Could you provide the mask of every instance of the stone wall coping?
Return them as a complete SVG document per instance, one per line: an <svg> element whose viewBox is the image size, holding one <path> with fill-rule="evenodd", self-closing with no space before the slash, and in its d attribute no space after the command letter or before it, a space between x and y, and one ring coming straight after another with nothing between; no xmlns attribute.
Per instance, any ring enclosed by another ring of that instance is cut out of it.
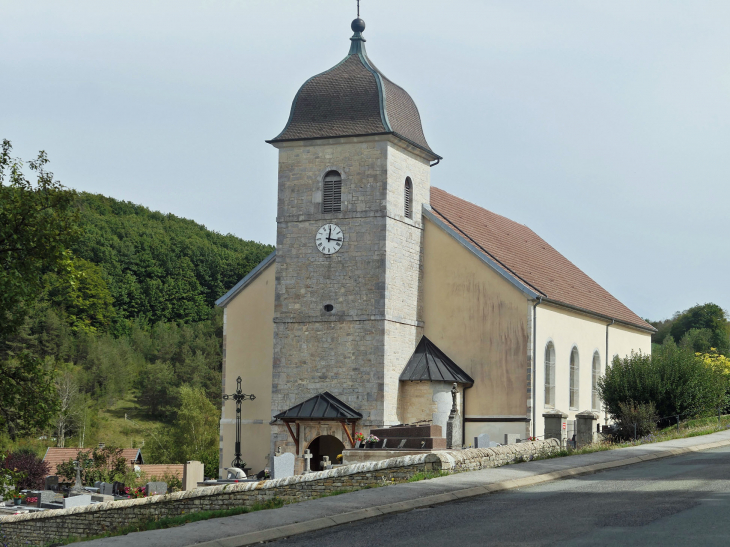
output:
<svg viewBox="0 0 730 547"><path fill-rule="evenodd" d="M567 418L568 414L560 410L556 409L548 411L542 414L543 417L550 418L559 417L563 418Z"/></svg>
<svg viewBox="0 0 730 547"><path fill-rule="evenodd" d="M597 414L589 410L586 410L576 414L575 417L578 419L587 419L596 420L599 418Z"/></svg>
<svg viewBox="0 0 730 547"><path fill-rule="evenodd" d="M198 488L191 490L141 498L105 502L92 505L63 509L50 510L16 515L0 516L0 524L61 517L77 514L99 512L187 499L199 498L245 491L262 490L321 480L334 479L344 476L375 472L392 468L410 467L430 463L443 470L452 470L458 468L465 462L492 458L507 454L534 454L555 447L559 448L560 444L557 438L489 448L479 448L436 451L423 454L402 456L374 462L363 462L307 474L256 482L234 483Z"/></svg>

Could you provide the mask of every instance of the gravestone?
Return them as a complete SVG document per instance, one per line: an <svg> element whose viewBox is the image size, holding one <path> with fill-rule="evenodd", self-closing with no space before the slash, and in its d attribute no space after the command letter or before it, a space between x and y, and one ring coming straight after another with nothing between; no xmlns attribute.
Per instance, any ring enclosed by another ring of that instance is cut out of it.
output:
<svg viewBox="0 0 730 547"><path fill-rule="evenodd" d="M94 484L94 488L96 488L99 495L112 495L113 489L113 485L102 481L96 481Z"/></svg>
<svg viewBox="0 0 730 547"><path fill-rule="evenodd" d="M320 465L323 470L331 469L332 467L331 463L328 456L324 455Z"/></svg>
<svg viewBox="0 0 730 547"><path fill-rule="evenodd" d="M112 484L112 494L118 496L120 496L125 495L125 490L124 492L125 487L124 483L123 483L116 481Z"/></svg>
<svg viewBox="0 0 730 547"><path fill-rule="evenodd" d="M45 479L45 490L50 490L57 491L58 489L58 476L54 475L50 475L52 476L47 476Z"/></svg>
<svg viewBox="0 0 730 547"><path fill-rule="evenodd" d="M487 434L481 434L474 439L475 448L491 448L500 446L499 443L490 440L490 436Z"/></svg>
<svg viewBox="0 0 730 547"><path fill-rule="evenodd" d="M387 440L389 439L383 439L382 446L381 448L386 448Z"/></svg>
<svg viewBox="0 0 730 547"><path fill-rule="evenodd" d="M303 474L307 474L311 472L310 465L310 461L313 456L310 451L309 449L305 449L304 454L302 457L305 459L305 468Z"/></svg>
<svg viewBox="0 0 730 547"><path fill-rule="evenodd" d="M45 504L52 503L58 500L62 500L63 496L51 490L43 490L39 491L31 491L28 495L31 497L37 497L36 507L41 508Z"/></svg>
<svg viewBox="0 0 730 547"><path fill-rule="evenodd" d="M197 484L204 481L204 466L202 462L192 460L194 461L187 461L184 466L183 472L182 489L185 491L197 488Z"/></svg>
<svg viewBox="0 0 730 547"><path fill-rule="evenodd" d="M167 493L167 482L148 482L145 486L145 490L146 496L155 495L161 495Z"/></svg>
<svg viewBox="0 0 730 547"><path fill-rule="evenodd" d="M488 448L490 443L490 436L487 434L481 434L474 438L474 444L475 448Z"/></svg>
<svg viewBox="0 0 730 547"><path fill-rule="evenodd" d="M406 443L407 439L402 439L399 444L398 447L399 449L404 447L404 446Z"/></svg>
<svg viewBox="0 0 730 547"><path fill-rule="evenodd" d="M295 455L292 453L286 452L273 458L272 475L273 479L278 479L292 476L294 475Z"/></svg>
<svg viewBox="0 0 730 547"><path fill-rule="evenodd" d="M505 434L505 443L503 444L507 445L516 444L519 440L521 435L517 434Z"/></svg>
<svg viewBox="0 0 730 547"><path fill-rule="evenodd" d="M74 507L86 506L91 504L91 494L79 494L81 495L69 496L68 498L64 498L63 503L63 508L66 509Z"/></svg>

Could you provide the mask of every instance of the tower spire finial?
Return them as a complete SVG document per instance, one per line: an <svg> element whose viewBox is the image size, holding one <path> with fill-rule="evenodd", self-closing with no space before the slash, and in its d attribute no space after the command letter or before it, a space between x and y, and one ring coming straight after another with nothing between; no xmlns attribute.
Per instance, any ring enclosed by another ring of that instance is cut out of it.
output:
<svg viewBox="0 0 730 547"><path fill-rule="evenodd" d="M362 35L362 33L365 29L365 22L360 17L360 0L357 0L357 18L351 22L351 28L355 34L351 38L352 43L349 54L355 54L364 53L364 45L365 39Z"/></svg>

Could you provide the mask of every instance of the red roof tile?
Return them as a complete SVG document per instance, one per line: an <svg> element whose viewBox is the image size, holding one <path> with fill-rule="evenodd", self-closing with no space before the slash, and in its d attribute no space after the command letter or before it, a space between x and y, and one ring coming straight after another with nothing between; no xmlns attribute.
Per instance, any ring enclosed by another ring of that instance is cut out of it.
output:
<svg viewBox="0 0 730 547"><path fill-rule="evenodd" d="M433 213L481 249L489 256L511 272L517 280L546 299L591 312L645 329L653 328L527 227L450 194L438 188L431 187L431 205Z"/></svg>
<svg viewBox="0 0 730 547"><path fill-rule="evenodd" d="M167 475L172 475L182 480L183 474L184 464L142 464L144 465L139 465L140 471L144 472L148 479L155 478L163 479Z"/></svg>
<svg viewBox="0 0 730 547"><path fill-rule="evenodd" d="M43 460L49 463L49 474L53 475L57 474L57 465L66 462L70 459L76 459L80 452L88 453L93 449L67 448L49 447ZM123 449L122 455L129 464L133 460L139 463L144 462L139 448L133 449Z"/></svg>

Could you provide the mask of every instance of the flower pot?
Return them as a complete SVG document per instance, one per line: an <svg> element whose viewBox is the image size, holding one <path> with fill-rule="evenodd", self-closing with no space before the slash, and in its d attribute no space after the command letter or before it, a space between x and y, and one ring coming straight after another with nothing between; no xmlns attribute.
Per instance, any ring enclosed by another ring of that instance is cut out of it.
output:
<svg viewBox="0 0 730 547"><path fill-rule="evenodd" d="M13 503L17 506L21 505L22 501L22 499L20 498L14 498Z"/></svg>
<svg viewBox="0 0 730 547"><path fill-rule="evenodd" d="M367 443L366 447L369 449L373 449L375 448L377 443L373 442L371 443Z"/></svg>

